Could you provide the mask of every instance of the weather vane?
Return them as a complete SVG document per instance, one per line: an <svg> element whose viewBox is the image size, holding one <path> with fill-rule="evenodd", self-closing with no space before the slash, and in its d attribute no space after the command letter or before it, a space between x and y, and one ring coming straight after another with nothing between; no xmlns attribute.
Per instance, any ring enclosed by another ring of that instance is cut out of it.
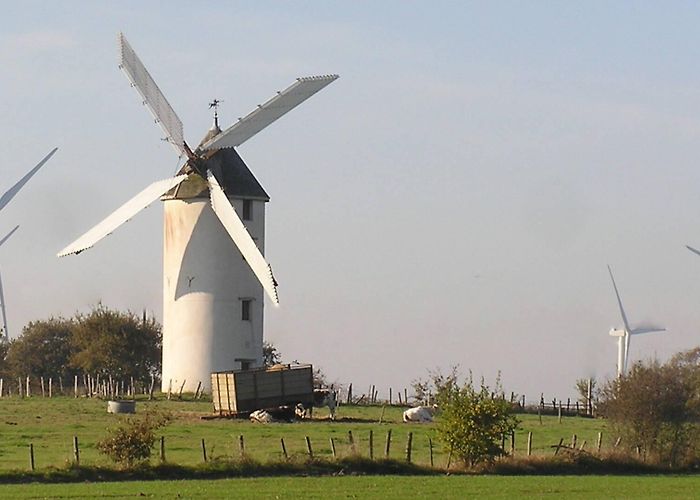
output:
<svg viewBox="0 0 700 500"><path fill-rule="evenodd" d="M218 120L218 109L219 105L223 102L223 100L219 100L215 98L213 101L209 103L209 109L215 108L214 109L214 117L215 127L219 129Z"/></svg>

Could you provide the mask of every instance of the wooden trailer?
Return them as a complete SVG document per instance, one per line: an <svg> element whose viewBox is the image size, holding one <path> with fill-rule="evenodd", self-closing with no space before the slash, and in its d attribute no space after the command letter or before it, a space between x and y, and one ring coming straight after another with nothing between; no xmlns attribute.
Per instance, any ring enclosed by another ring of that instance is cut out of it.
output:
<svg viewBox="0 0 700 500"><path fill-rule="evenodd" d="M255 410L286 405L292 406L301 403L308 408L313 406L313 370L312 365L277 365L273 367L248 370L217 372L211 374L213 404L215 413L221 416L227 416L246 415Z"/></svg>

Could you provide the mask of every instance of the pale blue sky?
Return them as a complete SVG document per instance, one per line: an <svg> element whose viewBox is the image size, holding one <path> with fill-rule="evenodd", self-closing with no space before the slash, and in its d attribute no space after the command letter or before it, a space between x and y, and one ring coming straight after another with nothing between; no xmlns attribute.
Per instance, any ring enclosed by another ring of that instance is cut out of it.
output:
<svg viewBox="0 0 700 500"><path fill-rule="evenodd" d="M238 150L272 198L267 216L267 253L280 283L281 308L267 308L266 334L288 358L320 364L333 380L402 388L431 368L458 364L491 381L499 369L507 391L568 397L577 377L614 374L616 347L607 330L621 323L605 265L612 265L631 320L660 322L670 331L632 339L632 359L660 357L700 344L700 259L684 249L683 244L700 245L700 171L696 160L700 145L700 5L689 2L351 2L5 2L0 23L0 82L5 162L0 190L7 188L55 145L61 150L2 213L0 233L23 226L0 251L11 331L16 335L29 320L86 309L100 299L109 306L161 313L161 208L157 203L87 253L58 260L57 251L147 184L174 173L178 161L116 65L116 33L122 29L184 122L188 142L196 144L210 125L209 99L223 98L222 122L227 125L302 75L339 72L341 79Z"/></svg>

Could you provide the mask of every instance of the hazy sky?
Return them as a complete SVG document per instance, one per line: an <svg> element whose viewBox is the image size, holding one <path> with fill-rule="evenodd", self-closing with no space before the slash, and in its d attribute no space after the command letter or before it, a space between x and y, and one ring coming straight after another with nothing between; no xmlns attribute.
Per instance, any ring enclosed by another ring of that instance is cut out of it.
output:
<svg viewBox="0 0 700 500"><path fill-rule="evenodd" d="M700 33L700 5L693 2L190 2L3 2L0 31L3 161L0 191L5 190L56 145L60 151L0 215L0 234L20 223L21 228L0 250L11 334L16 336L29 320L84 311L100 300L111 307L150 311L162 318L162 208L158 202L85 254L58 259L55 253L149 183L173 174L179 161L117 66L116 33L122 29L182 119L188 141L197 144L210 125L209 99L222 98L221 119L226 126L303 75L338 73L342 78L238 149L271 197L267 212L267 256L280 283L281 308L267 307L265 336L279 347L286 359L313 362L335 380L355 383L357 393L374 383L382 390L404 387L431 368L458 365L492 381L500 369L504 388L529 396L570 397L576 377L614 375L617 345L607 331L621 322L605 264L612 265L631 322L658 322L670 331L632 338L631 359L668 358L672 353L700 345L700 258L685 249L683 244L700 245Z"/></svg>

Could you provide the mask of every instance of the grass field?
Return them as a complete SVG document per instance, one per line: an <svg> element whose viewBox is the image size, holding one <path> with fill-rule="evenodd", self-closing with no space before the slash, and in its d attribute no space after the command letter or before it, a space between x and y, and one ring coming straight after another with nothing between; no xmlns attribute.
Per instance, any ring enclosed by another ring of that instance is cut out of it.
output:
<svg viewBox="0 0 700 500"><path fill-rule="evenodd" d="M201 439L205 440L209 459L238 456L238 435L244 435L246 454L260 461L276 460L282 457L280 438L284 438L290 456L306 456L305 435L310 437L315 456L331 458L330 437L334 438L339 457L350 454L348 431L352 431L357 452L365 457L369 455L369 431L374 433L374 457L383 456L387 430L392 429L391 457L403 458L408 431L413 432L413 462L429 465L429 437L433 442L435 467L445 467L448 455L437 438L434 424L405 424L400 421L403 408L340 406L336 423L320 419L290 424L253 424L245 420L202 420L201 416L211 414L212 404L205 401L160 401L139 401L136 408L139 413L149 410L166 411L173 415L173 422L161 432L166 438L166 458L168 462L184 465L194 465L202 462ZM120 417L107 414L105 400L63 397L22 399L15 397L0 399L0 471L25 470L29 467L29 443L34 444L36 469L65 466L73 461L72 436L78 436L81 454L81 465L109 465L108 459L97 452L94 444L105 436L107 428L117 423ZM598 432L603 431L604 447L612 446L615 437L608 434L603 420L566 417L559 423L557 417L543 416L541 425L536 415L521 415L522 422L516 436L516 455L525 453L527 431L533 432L533 453L552 454L551 446L563 438L569 443L573 434L577 434L579 445L584 439L589 449L594 448ZM328 411L319 410L315 416L324 418Z"/></svg>
<svg viewBox="0 0 700 500"><path fill-rule="evenodd" d="M645 498L663 498L668 499L697 498L700 491L700 476L557 476L553 477L531 476L506 477L498 476L433 476L427 477L405 476L345 476L341 477L299 478L249 478L206 481L170 481L56 484L0 485L0 498L55 498L59 497L104 498L150 497L159 498L356 498L380 498L384 499L403 498L584 498L588 499Z"/></svg>

